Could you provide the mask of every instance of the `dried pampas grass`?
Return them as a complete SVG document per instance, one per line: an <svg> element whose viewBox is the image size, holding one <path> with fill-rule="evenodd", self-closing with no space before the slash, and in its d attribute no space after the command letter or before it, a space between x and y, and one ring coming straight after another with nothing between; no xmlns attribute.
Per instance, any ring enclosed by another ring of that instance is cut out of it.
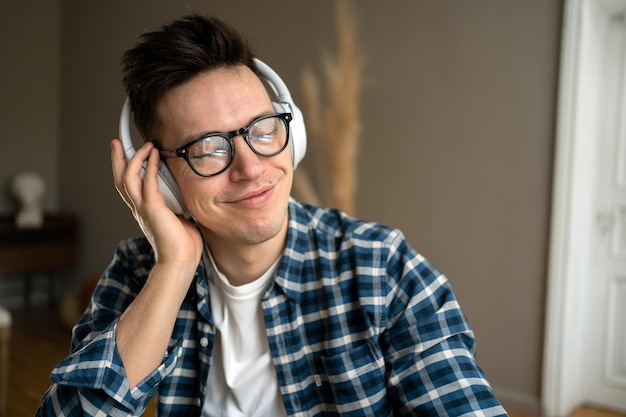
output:
<svg viewBox="0 0 626 417"><path fill-rule="evenodd" d="M301 168L294 177L294 193L298 199L314 204L336 207L352 215L356 213L355 203L357 184L358 141L360 132L359 111L359 99L362 74L363 58L357 44L357 27L352 3L348 0L337 0L337 11L338 52L336 61L326 58L324 72L326 83L325 100L322 100L320 83L310 69L304 72L302 81L304 101L303 111L306 119L308 143L308 155L312 154L314 161L314 180Z"/></svg>

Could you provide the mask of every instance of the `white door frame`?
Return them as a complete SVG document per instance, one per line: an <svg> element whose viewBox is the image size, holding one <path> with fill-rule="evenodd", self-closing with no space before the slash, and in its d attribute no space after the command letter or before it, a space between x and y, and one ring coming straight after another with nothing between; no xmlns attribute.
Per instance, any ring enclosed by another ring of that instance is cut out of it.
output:
<svg viewBox="0 0 626 417"><path fill-rule="evenodd" d="M585 351L584 334L580 330L585 322L586 296L592 251L590 247L595 227L594 186L597 168L597 140L599 103L602 80L601 72L602 35L608 21L617 10L624 10L625 0L565 0L563 23L557 122L557 130L553 184L551 232L546 313L542 394L542 413L549 417L565 417L585 400Z"/></svg>

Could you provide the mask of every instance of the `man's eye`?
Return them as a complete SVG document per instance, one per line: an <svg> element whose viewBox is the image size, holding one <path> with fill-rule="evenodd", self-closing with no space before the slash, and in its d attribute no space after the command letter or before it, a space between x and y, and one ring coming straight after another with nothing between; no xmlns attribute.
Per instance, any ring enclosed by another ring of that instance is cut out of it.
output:
<svg viewBox="0 0 626 417"><path fill-rule="evenodd" d="M221 158L222 158L229 155L226 149L217 149L206 156Z"/></svg>
<svg viewBox="0 0 626 417"><path fill-rule="evenodd" d="M209 158L223 158L228 156L228 154L227 150L223 149L218 149L213 151L209 152L198 153L190 156L192 159Z"/></svg>
<svg viewBox="0 0 626 417"><path fill-rule="evenodd" d="M267 132L269 133L251 135L249 139L259 142L270 142L274 139L275 135L274 132Z"/></svg>

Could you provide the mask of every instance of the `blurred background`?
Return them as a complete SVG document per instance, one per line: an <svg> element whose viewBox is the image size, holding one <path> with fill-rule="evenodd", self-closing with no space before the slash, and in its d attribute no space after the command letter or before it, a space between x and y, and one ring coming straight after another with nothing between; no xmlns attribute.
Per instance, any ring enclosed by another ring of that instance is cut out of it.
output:
<svg viewBox="0 0 626 417"><path fill-rule="evenodd" d="M503 404L534 412L540 408L542 360L559 61L563 2L559 0L395 0L390 2L355 0L354 17L359 29L357 39L364 56L360 102L360 141L357 171L356 216L402 229L410 243L449 278L477 336L479 361ZM11 215L18 209L8 187L16 173L33 169L46 179L45 212L72 214L80 219L79 263L56 282L60 293L77 281L100 274L109 262L118 240L141 233L112 185L109 140L118 136L118 118L124 98L120 66L120 55L135 44L138 36L190 11L220 15L247 34L258 55L282 76L297 102L302 96L302 73L308 69L321 74L323 57L337 50L336 1L267 0L262 2L235 0L107 0L3 0L0 4L0 41L2 48L0 111L1 142L0 163L0 214ZM19 297L10 287L16 283L7 278L0 281L0 304L13 305Z"/></svg>

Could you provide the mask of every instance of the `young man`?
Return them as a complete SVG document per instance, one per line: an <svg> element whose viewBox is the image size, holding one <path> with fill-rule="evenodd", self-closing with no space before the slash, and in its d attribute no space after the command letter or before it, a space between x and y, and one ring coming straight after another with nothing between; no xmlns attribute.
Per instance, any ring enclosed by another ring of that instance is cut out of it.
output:
<svg viewBox="0 0 626 417"><path fill-rule="evenodd" d="M350 218L338 211L307 206L289 198L293 176L291 112L277 112L259 75L252 53L240 34L220 19L194 15L175 21L161 30L143 35L141 43L124 55L125 83L139 129L147 141L127 163L119 140L112 141L112 165L116 187L146 236L122 242L94 293L91 305L73 331L72 354L53 369L52 386L42 401L38 415L141 415L152 395L157 394L159 416L419 416L505 415L474 357L474 337L445 277L409 246L400 231ZM180 189L189 217L175 215L159 191L158 164L163 159ZM147 159L145 177L139 174Z"/></svg>

